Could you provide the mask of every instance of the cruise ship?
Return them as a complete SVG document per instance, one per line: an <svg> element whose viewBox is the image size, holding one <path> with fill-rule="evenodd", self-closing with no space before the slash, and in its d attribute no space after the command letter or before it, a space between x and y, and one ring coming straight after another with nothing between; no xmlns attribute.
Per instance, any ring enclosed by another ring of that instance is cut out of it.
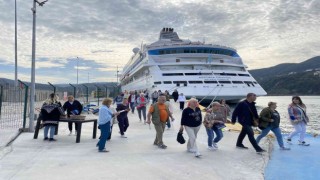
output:
<svg viewBox="0 0 320 180"><path fill-rule="evenodd" d="M246 69L247 66L245 65L235 49L221 45L207 44L204 42L180 39L177 33L173 28L163 28L160 32L159 40L150 44L142 44L140 48L133 48L133 55L123 69L120 81L122 91L147 90L150 94L155 91L161 90L163 92L167 89L170 94L175 90L184 94L187 98L194 97L203 102L209 102L213 100L225 99L229 102L236 102L245 97L247 93L251 92L260 96L267 95L266 91L262 88Z"/></svg>

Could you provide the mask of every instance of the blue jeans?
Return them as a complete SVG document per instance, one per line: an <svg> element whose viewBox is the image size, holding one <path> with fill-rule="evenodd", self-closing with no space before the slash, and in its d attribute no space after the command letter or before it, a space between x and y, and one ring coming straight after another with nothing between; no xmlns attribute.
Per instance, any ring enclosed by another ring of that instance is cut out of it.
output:
<svg viewBox="0 0 320 180"><path fill-rule="evenodd" d="M55 131L56 126L48 126L48 125L44 127L44 137L47 138L48 136L49 128L50 130L49 138L53 138Z"/></svg>
<svg viewBox="0 0 320 180"><path fill-rule="evenodd" d="M207 128L206 127L206 131L208 136L208 146L212 146L213 141L214 143L218 143L223 137L223 135L222 130L217 128L214 125L211 129ZM214 137L214 132L216 135L215 139Z"/></svg>
<svg viewBox="0 0 320 180"><path fill-rule="evenodd" d="M169 118L166 123L167 127L170 128L171 128L171 123Z"/></svg>
<svg viewBox="0 0 320 180"><path fill-rule="evenodd" d="M212 146L213 139L214 135L213 130L212 128L206 128L206 130L208 137L208 146Z"/></svg>
<svg viewBox="0 0 320 180"><path fill-rule="evenodd" d="M135 107L134 102L130 102L130 106L132 113L134 113Z"/></svg>
<svg viewBox="0 0 320 180"><path fill-rule="evenodd" d="M282 147L284 146L283 140L280 128L279 127L273 128L269 126L267 128L263 129L260 135L256 138L256 142L259 143L262 138L266 136L269 132L271 130L275 135L277 139L279 146Z"/></svg>
<svg viewBox="0 0 320 180"><path fill-rule="evenodd" d="M139 119L141 120L141 111L143 116L144 121L146 121L146 106L141 106L143 107L137 108L138 112Z"/></svg>
<svg viewBox="0 0 320 180"><path fill-rule="evenodd" d="M222 129L220 129L215 126L212 127L212 128L216 135L216 137L213 141L214 143L218 143L223 137L223 134Z"/></svg>
<svg viewBox="0 0 320 180"><path fill-rule="evenodd" d="M108 123L101 125L99 125L101 133L100 139L98 143L99 149L100 150L106 149L105 148L105 147L107 139L110 135L110 120Z"/></svg>

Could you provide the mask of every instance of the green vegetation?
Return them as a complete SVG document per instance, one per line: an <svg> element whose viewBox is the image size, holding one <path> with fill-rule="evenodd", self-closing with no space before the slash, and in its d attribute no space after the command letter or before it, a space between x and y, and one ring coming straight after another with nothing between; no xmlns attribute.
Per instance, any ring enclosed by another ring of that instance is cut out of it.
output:
<svg viewBox="0 0 320 180"><path fill-rule="evenodd" d="M320 56L317 56L301 63L293 64L295 63L287 64L289 63L284 64L280 64L273 67L255 70L250 71L250 72L264 89L267 91L268 95L291 95L295 94L302 95L320 95L320 75L315 75L316 71L320 73Z"/></svg>

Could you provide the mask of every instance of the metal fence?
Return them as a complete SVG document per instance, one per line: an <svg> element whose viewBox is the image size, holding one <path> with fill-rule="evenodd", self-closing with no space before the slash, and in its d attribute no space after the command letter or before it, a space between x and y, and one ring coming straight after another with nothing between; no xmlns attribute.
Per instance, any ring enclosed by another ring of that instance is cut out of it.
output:
<svg viewBox="0 0 320 180"><path fill-rule="evenodd" d="M15 87L14 85L6 84L0 84L0 147L7 145L17 134L18 133L29 128L29 123L30 119L29 115L30 111L30 91L29 84L19 81L19 86ZM37 109L41 108L44 101L48 98L51 93L57 94L62 105L66 101L68 95L73 95L75 98L77 100L85 106L89 104L93 104L98 106L101 105L101 101L106 97L114 97L118 92L120 88L113 85L107 84L87 84L75 85L71 84L62 86L56 86L50 83L48 84L50 85L36 84L35 97L35 116L33 119L35 120L39 113Z"/></svg>

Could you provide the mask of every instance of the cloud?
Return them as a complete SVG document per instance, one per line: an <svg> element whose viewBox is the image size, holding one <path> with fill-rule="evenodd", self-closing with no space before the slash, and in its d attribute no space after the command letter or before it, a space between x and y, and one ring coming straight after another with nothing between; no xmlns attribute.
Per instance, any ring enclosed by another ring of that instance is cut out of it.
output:
<svg viewBox="0 0 320 180"><path fill-rule="evenodd" d="M131 56L133 47L140 47L142 43L152 43L158 39L160 30L164 27L173 27L178 33L180 38L216 44L226 45L237 49L244 62L250 69L266 67L287 62L299 62L319 54L320 45L320 12L320 1L310 0L282 0L258 1L246 0L242 1L224 0L184 0L162 1L155 2L151 0L126 0L122 1L80 0L71 2L63 0L50 0L42 7L37 6L36 71L38 79L45 80L48 74L59 80L74 81L75 77L76 57L79 57L78 66L81 73L89 73L91 77L97 80L115 79L116 66L123 67ZM0 13L0 24L1 28L0 41L0 72L7 72L13 79L14 61L14 1L1 0ZM31 1L18 1L18 67L22 77L26 77L30 72L31 63L32 13L29 9L33 6ZM83 82L87 81L82 74Z"/></svg>

